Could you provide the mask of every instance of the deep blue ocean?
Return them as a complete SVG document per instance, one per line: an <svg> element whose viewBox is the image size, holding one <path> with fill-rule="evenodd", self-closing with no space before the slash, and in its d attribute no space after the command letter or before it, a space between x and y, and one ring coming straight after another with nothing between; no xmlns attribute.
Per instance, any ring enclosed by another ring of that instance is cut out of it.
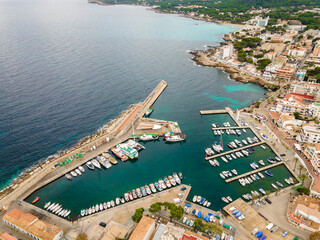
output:
<svg viewBox="0 0 320 240"><path fill-rule="evenodd" d="M82 138L97 131L101 126L117 116L131 104L142 101L158 83L162 78L168 82L168 87L155 104L154 118L177 121L187 137L187 142L179 144L148 143L137 161L119 164L109 171L91 172L71 183L62 178L34 194L42 196L39 206L43 205L45 201L58 201L77 212L82 208L100 201L105 201L133 188L150 182L176 171L184 170L187 184L194 184L193 193L206 195L214 201L224 195L225 187L217 173L225 169L212 170L204 159L204 148L209 146L216 140L210 128L212 121L221 121L227 118L222 115L201 117L199 113L200 109L215 109L227 107L238 108L250 105L253 101L264 97L266 91L260 87L252 84L241 84L229 79L228 75L222 71L214 68L196 66L191 60L187 50L202 49L207 45L218 45L225 33L236 30L235 27L192 20L176 15L158 14L144 7L130 6L100 6L88 3L84 0L26 0L0 0L0 145L1 159L0 182L2 188L8 184L22 171L60 150L70 147L78 142ZM74 196L84 201L75 205L69 196ZM85 199L81 194L89 195L85 189L98 190ZM238 188L239 183L231 183L228 191ZM247 162L238 162L244 169L249 170ZM263 153L260 149L255 152L259 158ZM218 208L222 206L220 201L212 208ZM152 170L157 166L156 175ZM53 188L59 192L49 191Z"/></svg>

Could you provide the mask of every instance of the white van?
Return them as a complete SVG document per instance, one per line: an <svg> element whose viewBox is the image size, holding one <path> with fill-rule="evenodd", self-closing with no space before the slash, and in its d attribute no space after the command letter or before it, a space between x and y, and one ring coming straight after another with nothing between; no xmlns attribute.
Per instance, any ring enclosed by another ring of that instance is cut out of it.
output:
<svg viewBox="0 0 320 240"><path fill-rule="evenodd" d="M272 223L268 224L266 227L269 231L273 226L275 224Z"/></svg>

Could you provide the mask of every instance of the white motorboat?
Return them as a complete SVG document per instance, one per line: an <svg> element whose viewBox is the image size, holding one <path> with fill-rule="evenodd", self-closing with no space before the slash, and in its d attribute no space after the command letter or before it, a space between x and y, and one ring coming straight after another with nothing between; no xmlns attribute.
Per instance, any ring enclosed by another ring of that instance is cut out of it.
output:
<svg viewBox="0 0 320 240"><path fill-rule="evenodd" d="M265 166L265 164L263 160L259 160L259 164L263 166Z"/></svg>
<svg viewBox="0 0 320 240"><path fill-rule="evenodd" d="M169 142L177 142L184 141L186 138L186 136L184 135L179 134L181 135L171 135L165 138L166 141Z"/></svg>
<svg viewBox="0 0 320 240"><path fill-rule="evenodd" d="M160 137L155 135L150 135L144 134L144 135L137 137L142 141L151 141L156 140Z"/></svg>
<svg viewBox="0 0 320 240"><path fill-rule="evenodd" d="M202 197L201 196L197 196L197 202L199 203L200 202Z"/></svg>
<svg viewBox="0 0 320 240"><path fill-rule="evenodd" d="M209 160L210 165L215 166L216 166L215 162L213 160Z"/></svg>
<svg viewBox="0 0 320 240"><path fill-rule="evenodd" d="M51 204L51 202L49 202L45 204L44 209L47 209Z"/></svg>
<svg viewBox="0 0 320 240"><path fill-rule="evenodd" d="M88 161L86 164L86 165L90 170L94 170L94 167L91 161Z"/></svg>
<svg viewBox="0 0 320 240"><path fill-rule="evenodd" d="M219 167L220 166L219 162L215 159L214 160L215 165Z"/></svg>
<svg viewBox="0 0 320 240"><path fill-rule="evenodd" d="M71 171L70 174L74 177L78 176L77 175L77 173L73 171Z"/></svg>
<svg viewBox="0 0 320 240"><path fill-rule="evenodd" d="M99 162L95 159L93 159L92 162L93 165L98 168L101 169L101 166Z"/></svg>
<svg viewBox="0 0 320 240"><path fill-rule="evenodd" d="M228 161L225 157L221 157L221 158L224 162L228 163Z"/></svg>
<svg viewBox="0 0 320 240"><path fill-rule="evenodd" d="M83 174L85 172L85 168L81 166L79 166L78 168Z"/></svg>
<svg viewBox="0 0 320 240"><path fill-rule="evenodd" d="M196 194L193 198L193 202L196 202L197 201L197 197Z"/></svg>
<svg viewBox="0 0 320 240"><path fill-rule="evenodd" d="M236 175L238 174L236 170L237 169L232 169L231 172Z"/></svg>
<svg viewBox="0 0 320 240"><path fill-rule="evenodd" d="M225 179L225 175L222 173L219 174L222 179Z"/></svg>
<svg viewBox="0 0 320 240"><path fill-rule="evenodd" d="M78 175L82 175L82 173L79 169L75 169L75 171Z"/></svg>

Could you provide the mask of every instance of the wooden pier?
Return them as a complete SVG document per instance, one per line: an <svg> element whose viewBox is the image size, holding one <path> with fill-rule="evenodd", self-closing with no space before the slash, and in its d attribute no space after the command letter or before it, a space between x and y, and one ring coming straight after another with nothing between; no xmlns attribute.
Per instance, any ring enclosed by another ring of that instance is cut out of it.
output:
<svg viewBox="0 0 320 240"><path fill-rule="evenodd" d="M260 141L262 142L254 143L255 144L246 145L242 147L230 150L222 153L216 154L212 156L207 157L204 159L208 160L223 156L229 154L249 148L257 146L264 144L266 143L264 141Z"/></svg>
<svg viewBox="0 0 320 240"><path fill-rule="evenodd" d="M224 127L212 128L213 132L215 130L220 130L235 129L251 129L251 127L249 126L234 126L230 127Z"/></svg>
<svg viewBox="0 0 320 240"><path fill-rule="evenodd" d="M236 176L225 180L226 183L228 183L248 176L259 172L264 171L271 168L284 164L283 162L276 162L278 163L271 164L267 166L253 170L249 172L239 175Z"/></svg>

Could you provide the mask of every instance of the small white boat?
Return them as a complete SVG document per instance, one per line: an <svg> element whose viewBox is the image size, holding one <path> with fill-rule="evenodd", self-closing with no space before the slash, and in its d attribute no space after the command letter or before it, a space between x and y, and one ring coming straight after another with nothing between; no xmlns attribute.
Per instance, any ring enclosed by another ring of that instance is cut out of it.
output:
<svg viewBox="0 0 320 240"><path fill-rule="evenodd" d="M219 167L220 164L219 163L216 159L214 161L215 165Z"/></svg>
<svg viewBox="0 0 320 240"><path fill-rule="evenodd" d="M223 201L226 203L229 203L229 201L224 197L221 198L222 200Z"/></svg>
<svg viewBox="0 0 320 240"><path fill-rule="evenodd" d="M84 167L80 166L78 168L83 174L85 171Z"/></svg>
<svg viewBox="0 0 320 240"><path fill-rule="evenodd" d="M185 135L171 135L167 137L164 139L168 142L178 142L183 141L187 138L186 137Z"/></svg>
<svg viewBox="0 0 320 240"><path fill-rule="evenodd" d="M157 140L159 137L155 135L148 135L144 134L144 135L137 137L142 141L150 141Z"/></svg>
<svg viewBox="0 0 320 240"><path fill-rule="evenodd" d="M95 159L93 159L92 162L93 165L98 168L101 169L101 166L99 162Z"/></svg>
<svg viewBox="0 0 320 240"><path fill-rule="evenodd" d="M236 175L238 174L236 170L237 169L232 169L231 172Z"/></svg>
<svg viewBox="0 0 320 240"><path fill-rule="evenodd" d="M278 189L278 187L276 185L272 183L271 186L276 189Z"/></svg>
<svg viewBox="0 0 320 240"><path fill-rule="evenodd" d="M215 166L216 166L215 162L213 160L209 160L210 165Z"/></svg>
<svg viewBox="0 0 320 240"><path fill-rule="evenodd" d="M197 201L197 197L196 194L193 198L193 202L196 202Z"/></svg>
<svg viewBox="0 0 320 240"><path fill-rule="evenodd" d="M86 164L86 165L90 170L94 170L94 167L91 161L88 161Z"/></svg>
<svg viewBox="0 0 320 240"><path fill-rule="evenodd" d="M197 196L197 202L199 203L200 202L202 197L201 196Z"/></svg>
<svg viewBox="0 0 320 240"><path fill-rule="evenodd" d="M49 202L45 204L44 209L47 209L51 204L51 202Z"/></svg>
<svg viewBox="0 0 320 240"><path fill-rule="evenodd" d="M228 161L225 157L221 157L221 158L224 162L228 163Z"/></svg>
<svg viewBox="0 0 320 240"><path fill-rule="evenodd" d="M222 173L219 174L222 179L225 179L225 175Z"/></svg>
<svg viewBox="0 0 320 240"><path fill-rule="evenodd" d="M73 171L71 171L70 174L74 177L78 176L77 175L77 173Z"/></svg>
<svg viewBox="0 0 320 240"><path fill-rule="evenodd" d="M82 175L82 173L79 169L75 169L75 171L78 175Z"/></svg>
<svg viewBox="0 0 320 240"><path fill-rule="evenodd" d="M263 166L265 166L265 164L263 160L259 160L259 164Z"/></svg>

